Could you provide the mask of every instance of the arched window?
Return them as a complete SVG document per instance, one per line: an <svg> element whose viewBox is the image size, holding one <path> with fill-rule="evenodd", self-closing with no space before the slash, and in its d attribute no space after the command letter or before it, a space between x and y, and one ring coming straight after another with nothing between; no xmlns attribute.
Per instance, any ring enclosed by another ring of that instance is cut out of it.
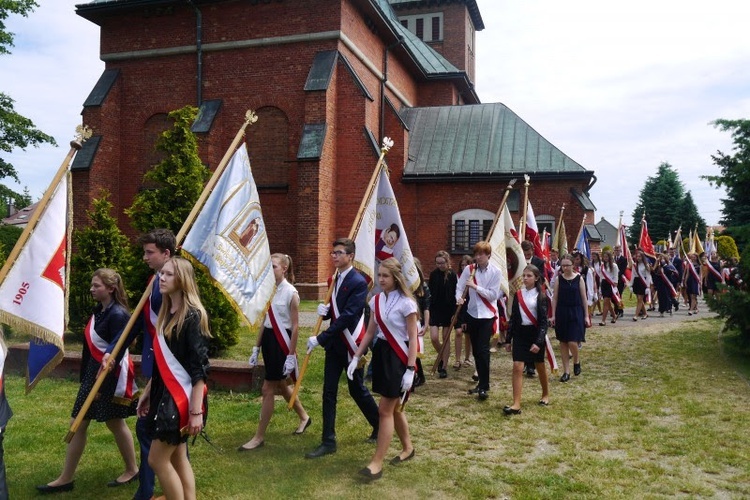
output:
<svg viewBox="0 0 750 500"><path fill-rule="evenodd" d="M494 220L494 213L481 209L468 209L453 214L451 228L451 253L471 253L473 245L486 238Z"/></svg>
<svg viewBox="0 0 750 500"><path fill-rule="evenodd" d="M266 106L256 110L259 126L250 127L247 132L248 144L248 152L251 162L254 179L259 189L284 190L288 189L289 181L289 166L288 157L289 135L289 123L287 117L283 111L276 107Z"/></svg>

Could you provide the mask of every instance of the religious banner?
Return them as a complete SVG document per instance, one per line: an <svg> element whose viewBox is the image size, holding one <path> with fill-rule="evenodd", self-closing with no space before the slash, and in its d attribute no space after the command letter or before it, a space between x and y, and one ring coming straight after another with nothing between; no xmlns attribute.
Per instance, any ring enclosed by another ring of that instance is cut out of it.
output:
<svg viewBox="0 0 750 500"><path fill-rule="evenodd" d="M265 315L275 288L275 281L272 268L269 244L257 189L252 174L246 147L244 142L234 154L202 208L185 239L181 250L206 269L230 301L251 325L257 324Z"/></svg>

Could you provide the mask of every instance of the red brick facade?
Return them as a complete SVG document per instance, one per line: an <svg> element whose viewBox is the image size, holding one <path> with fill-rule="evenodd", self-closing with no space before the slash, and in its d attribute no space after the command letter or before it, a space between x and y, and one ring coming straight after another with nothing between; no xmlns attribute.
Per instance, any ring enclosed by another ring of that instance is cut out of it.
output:
<svg viewBox="0 0 750 500"><path fill-rule="evenodd" d="M377 159L365 127L379 140L381 125L381 85L385 48L393 42L367 0L277 0L210 2L202 6L202 100L222 99L222 106L209 133L200 135L200 156L212 170L219 163L249 108L255 110L260 119L248 129L247 141L255 178L259 186L272 251L288 253L295 258L298 287L305 297L318 297L331 268L328 252L331 240L349 233ZM165 127L165 113L197 102L196 12L187 3L175 1L174 5L92 13L86 16L101 26L101 53L108 69L119 69L120 75L101 105L84 108L83 121L103 137L90 170L74 172L75 225L86 224L85 211L102 187L110 191L121 228L134 237L128 218L122 213L142 186L142 176L154 162L153 145L156 134ZM400 183L408 149L408 132L389 105L384 106L382 130L396 141L387 158L393 184L412 249L430 272L435 251L449 246L451 214L469 208L479 208L495 213L507 181L472 183ZM461 103L459 86L453 79L425 80L400 48L388 54L388 86L386 97L395 107L451 105ZM570 192L572 186L584 192L587 181L572 184L541 181L533 184L531 199L537 216L547 214L557 219L562 202L566 202L566 224L572 240L584 213ZM339 60L326 90L304 91L304 85L317 52L335 50L345 57L373 99L365 96L345 64ZM326 135L320 160L296 159L304 124L326 123ZM472 23L463 4L456 2L445 5L445 38L463 36L460 46L466 47L467 23ZM434 44L453 64L473 75L473 54L454 53L456 44Z"/></svg>

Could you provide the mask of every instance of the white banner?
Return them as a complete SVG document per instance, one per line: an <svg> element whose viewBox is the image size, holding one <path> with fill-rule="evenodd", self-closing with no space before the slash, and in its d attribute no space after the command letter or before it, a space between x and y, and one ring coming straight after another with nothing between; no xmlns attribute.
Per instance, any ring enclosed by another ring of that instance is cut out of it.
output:
<svg viewBox="0 0 750 500"><path fill-rule="evenodd" d="M266 312L275 288L275 282L272 270L269 245L256 185L253 178L246 148L244 142L233 156L195 221L181 248L208 270L211 276L250 324L257 324Z"/></svg>
<svg viewBox="0 0 750 500"><path fill-rule="evenodd" d="M372 293L374 294L380 291L377 281L377 272L380 262L393 256L400 261L407 286L413 291L419 286L419 278L406 234L404 230L397 201L384 166L378 176L372 196L365 208L355 239L356 249L355 266L367 275L373 284Z"/></svg>

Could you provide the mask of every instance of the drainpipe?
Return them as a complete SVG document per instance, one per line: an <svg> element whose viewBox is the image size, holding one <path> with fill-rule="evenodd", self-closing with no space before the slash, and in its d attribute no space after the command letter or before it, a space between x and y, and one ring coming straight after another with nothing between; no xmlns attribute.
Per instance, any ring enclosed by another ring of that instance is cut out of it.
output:
<svg viewBox="0 0 750 500"><path fill-rule="evenodd" d="M384 121L385 111L385 95L386 83L388 79L388 53L400 45L404 42L404 38L400 35L395 42L385 47L383 62L383 77L380 84L380 121L379 140L381 145L385 135L385 125Z"/></svg>
<svg viewBox="0 0 750 500"><path fill-rule="evenodd" d="M202 13L193 0L188 0L188 2L193 8L196 14L196 33L197 67L196 82L197 106L200 107L202 103L202 57L203 53L202 46Z"/></svg>

